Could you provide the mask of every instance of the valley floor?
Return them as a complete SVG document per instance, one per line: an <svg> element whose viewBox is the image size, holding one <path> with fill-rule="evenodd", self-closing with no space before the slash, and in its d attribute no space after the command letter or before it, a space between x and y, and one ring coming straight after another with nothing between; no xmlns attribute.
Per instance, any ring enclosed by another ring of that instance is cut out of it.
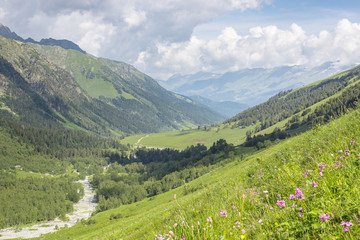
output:
<svg viewBox="0 0 360 240"><path fill-rule="evenodd" d="M84 196L79 202L74 205L74 212L65 216L69 219L67 221L63 221L59 219L57 219L23 228L9 228L0 230L0 239L26 238L32 238L39 237L43 234L54 232L61 228L66 227L70 227L76 224L81 220L85 220L89 218L94 210L95 211L97 205L94 200L95 194L91 187L88 176L83 180L78 181L83 184L84 188Z"/></svg>

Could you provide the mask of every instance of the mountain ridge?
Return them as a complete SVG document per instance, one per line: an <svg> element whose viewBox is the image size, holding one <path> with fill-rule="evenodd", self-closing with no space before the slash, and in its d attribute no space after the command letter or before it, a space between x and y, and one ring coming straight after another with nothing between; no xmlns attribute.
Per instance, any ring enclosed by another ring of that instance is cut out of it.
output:
<svg viewBox="0 0 360 240"><path fill-rule="evenodd" d="M86 52L79 47L78 45L71 41L64 39L59 40L51 38L43 39L39 41L35 41L34 39L30 38L25 39L21 37L14 32L13 32L6 26L0 23L0 35L4 36L4 37L27 43L33 43L42 45L57 46L61 47L65 49L71 49L76 50L85 54Z"/></svg>

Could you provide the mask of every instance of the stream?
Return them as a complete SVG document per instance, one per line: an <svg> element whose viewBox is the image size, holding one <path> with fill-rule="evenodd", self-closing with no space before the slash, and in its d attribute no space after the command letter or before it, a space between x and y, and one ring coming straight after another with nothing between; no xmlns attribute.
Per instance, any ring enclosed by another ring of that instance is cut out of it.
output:
<svg viewBox="0 0 360 240"><path fill-rule="evenodd" d="M63 221L57 218L56 219L27 227L21 228L12 228L0 229L0 239L27 238L32 238L39 237L43 234L54 232L63 227L70 227L78 223L81 219L85 220L89 218L96 208L97 203L94 202L95 193L92 189L89 180L88 176L83 180L77 181L83 184L84 188L84 196L78 203L74 204L74 210L72 213L65 215L68 219L67 221Z"/></svg>

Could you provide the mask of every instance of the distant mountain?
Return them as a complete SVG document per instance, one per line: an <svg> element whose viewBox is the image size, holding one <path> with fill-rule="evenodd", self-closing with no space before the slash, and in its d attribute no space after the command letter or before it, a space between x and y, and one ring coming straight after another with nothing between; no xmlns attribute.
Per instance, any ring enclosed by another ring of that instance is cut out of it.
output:
<svg viewBox="0 0 360 240"><path fill-rule="evenodd" d="M99 58L76 51L55 46L47 46L31 43L24 43L0 36L0 114L25 122L37 127L58 128L68 127L104 135L114 135L147 132L158 132L210 124L224 120L224 117L206 107L195 103L189 98L168 91L163 88L154 80L128 64L107 59Z"/></svg>
<svg viewBox="0 0 360 240"><path fill-rule="evenodd" d="M216 101L232 101L242 103L249 106L253 106L263 102L279 92L285 90L297 88L313 82L319 79L323 79L341 71L347 69L352 66L337 66L336 63L328 62L318 66L310 68L303 66L285 66L267 69L263 68L244 69L234 72L229 72L222 74L204 72L188 75L175 75L171 77L166 81L158 81L162 86L171 91L188 96L198 95Z"/></svg>
<svg viewBox="0 0 360 240"><path fill-rule="evenodd" d="M81 49L78 45L68 40L58 40L50 38L46 39L42 39L38 42L34 40L31 38L24 39L16 34L16 33L11 31L9 28L5 26L0 23L0 35L4 36L4 37L12 39L23 42L36 43L42 45L59 46L65 49L71 49L79 51L83 53L87 53L85 51Z"/></svg>
<svg viewBox="0 0 360 240"><path fill-rule="evenodd" d="M195 102L204 105L228 118L234 116L239 113L248 108L248 106L247 105L235 102L228 101L220 102L213 101L209 99L199 96L190 96L191 99Z"/></svg>

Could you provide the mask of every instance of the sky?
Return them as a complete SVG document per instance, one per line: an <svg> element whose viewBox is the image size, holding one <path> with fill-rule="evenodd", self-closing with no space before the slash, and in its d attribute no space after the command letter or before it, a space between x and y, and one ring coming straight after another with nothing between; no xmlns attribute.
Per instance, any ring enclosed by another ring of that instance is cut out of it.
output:
<svg viewBox="0 0 360 240"><path fill-rule="evenodd" d="M360 64L360 1L356 0L204 0L55 0L0 0L0 22L24 38L30 37L38 41L42 38L68 39L76 43L83 49L93 55L126 62L154 78L164 80L175 74L191 74L201 71L220 73L247 68L304 65L315 66L330 61L336 61L338 65Z"/></svg>

